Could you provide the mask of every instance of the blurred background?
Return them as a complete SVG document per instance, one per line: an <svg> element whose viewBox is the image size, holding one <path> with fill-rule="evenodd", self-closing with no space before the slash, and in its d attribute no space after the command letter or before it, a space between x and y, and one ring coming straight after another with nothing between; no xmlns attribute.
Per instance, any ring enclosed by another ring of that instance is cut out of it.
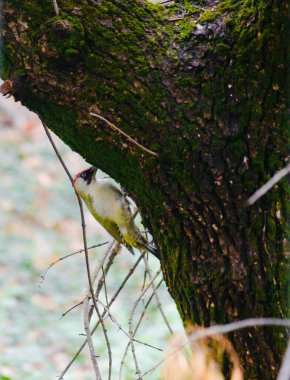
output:
<svg viewBox="0 0 290 380"><path fill-rule="evenodd" d="M61 315L81 300L85 294L87 282L84 254L75 255L54 265L47 273L42 283L41 276L52 262L67 254L81 249L83 244L78 204L70 183L53 151L38 117L12 98L6 99L0 95L0 174L0 313L0 380L23 380L56 379L68 363L84 340L84 332L81 306L74 309L62 319ZM144 265L142 261L110 310L124 329L128 331L128 318L134 303L140 293L144 280ZM167 348L170 335L153 298L137 335L138 339L163 349ZM138 257L138 251L134 257L123 247L122 252L117 257L107 279L108 294L113 295ZM113 379L118 379L120 364L128 338L108 317L105 322L109 332L113 357ZM87 347L80 355L66 375L65 380L92 380L94 376ZM167 317L174 331L181 332L182 326L175 305L163 283L159 290L159 295ZM70 171L74 175L89 165L55 136L53 137ZM164 353L136 343L137 354L142 373L164 357ZM85 210L89 246L110 240L109 236ZM98 329L94 336L95 349L99 359L103 379L107 379L108 355L102 331ZM129 349L122 377L127 380L136 378L132 355ZM107 247L103 246L89 251L92 268ZM155 272L159 267L158 261L150 254L149 265ZM133 322L137 321L149 296L140 305ZM145 378L154 380L159 378L160 368ZM105 177L105 173L99 173L98 177Z"/></svg>

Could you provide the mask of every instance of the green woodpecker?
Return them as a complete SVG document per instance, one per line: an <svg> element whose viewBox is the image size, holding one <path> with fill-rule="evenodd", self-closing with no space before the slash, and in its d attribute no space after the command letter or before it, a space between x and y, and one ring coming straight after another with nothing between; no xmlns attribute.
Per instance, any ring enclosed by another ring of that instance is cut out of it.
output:
<svg viewBox="0 0 290 380"><path fill-rule="evenodd" d="M73 183L74 189L86 204L89 210L94 217L108 232L114 239L123 244L128 248L130 252L134 254L133 247L142 250L148 250L158 258L158 253L156 247L145 239L134 222L134 218L127 199L123 193L108 179L96 179L96 173L97 169L93 166L75 175Z"/></svg>

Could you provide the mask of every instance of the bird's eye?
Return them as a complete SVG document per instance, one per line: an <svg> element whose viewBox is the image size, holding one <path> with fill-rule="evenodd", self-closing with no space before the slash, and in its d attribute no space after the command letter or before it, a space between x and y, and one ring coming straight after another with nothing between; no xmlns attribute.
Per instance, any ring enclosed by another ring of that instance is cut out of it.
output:
<svg viewBox="0 0 290 380"><path fill-rule="evenodd" d="M86 173L82 173L81 176L83 178L87 177L86 176Z"/></svg>

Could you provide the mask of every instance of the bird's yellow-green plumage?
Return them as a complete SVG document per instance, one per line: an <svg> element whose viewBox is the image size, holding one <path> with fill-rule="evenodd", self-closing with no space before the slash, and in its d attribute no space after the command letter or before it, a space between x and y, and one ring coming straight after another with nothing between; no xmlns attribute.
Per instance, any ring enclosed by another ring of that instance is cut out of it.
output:
<svg viewBox="0 0 290 380"><path fill-rule="evenodd" d="M134 219L128 200L120 190L110 180L104 179L96 179L96 169L92 167L77 175L74 181L74 187L76 191L85 202L89 210L94 217L108 232L116 240L121 243L125 243L128 248L133 247L143 250L148 250L157 256L157 251L154 245L148 243L136 225Z"/></svg>

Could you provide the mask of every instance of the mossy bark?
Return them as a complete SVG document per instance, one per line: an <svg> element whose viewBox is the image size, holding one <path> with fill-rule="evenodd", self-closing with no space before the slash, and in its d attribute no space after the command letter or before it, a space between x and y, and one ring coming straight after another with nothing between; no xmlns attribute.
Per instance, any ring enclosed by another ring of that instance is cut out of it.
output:
<svg viewBox="0 0 290 380"><path fill-rule="evenodd" d="M246 207L246 198L285 164L286 153L287 61L286 1L247 0L241 1L227 0L220 2L214 11L208 11L191 23L186 19L170 23L164 8L135 0L116 0L86 1L58 0L62 14L55 18L51 0L5 0L3 8L3 25L4 55L1 64L2 76L8 77L16 73L18 79L14 84L16 98L38 114L42 120L68 144L90 162L108 173L125 187L136 201L160 251L160 260L168 288L175 301L184 322L205 325L220 323L251 317L285 317L287 304L286 289L286 262L283 246L285 227L286 182L282 181L253 207ZM285 347L286 336L284 330L271 328L238 331L230 336L242 359L247 379L274 379ZM90 111L97 112L114 123L146 147L158 153L158 157L151 156L90 115Z"/></svg>

